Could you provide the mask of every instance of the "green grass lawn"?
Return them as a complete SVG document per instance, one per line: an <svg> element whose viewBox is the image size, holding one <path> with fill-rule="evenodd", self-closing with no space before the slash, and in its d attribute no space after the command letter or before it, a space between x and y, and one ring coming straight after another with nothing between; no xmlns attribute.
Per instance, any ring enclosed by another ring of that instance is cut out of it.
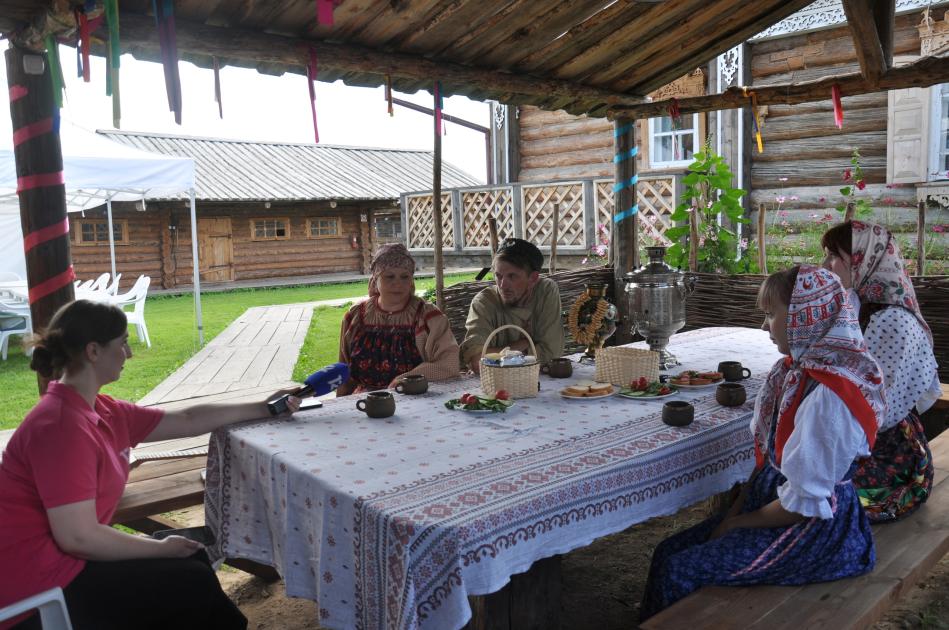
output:
<svg viewBox="0 0 949 630"><path fill-rule="evenodd" d="M144 396L198 351L197 335L193 324L194 312L192 296L149 296L145 312L152 344L150 350L136 340L134 329L130 329L133 358L127 362L121 380L104 388L104 392L122 399L136 401ZM202 308L206 342L211 340L249 307L264 306L363 296L367 294L367 282L284 288L252 289L202 294ZM15 428L38 399L35 373L29 369L29 359L22 354L15 338L11 342L8 360L0 363L0 429ZM318 308L315 313L293 377L301 380L316 367L335 361L338 355L338 338L340 322L345 308ZM458 274L445 277L445 285L472 280L475 274ZM434 286L434 278L416 279L416 289L424 290Z"/></svg>

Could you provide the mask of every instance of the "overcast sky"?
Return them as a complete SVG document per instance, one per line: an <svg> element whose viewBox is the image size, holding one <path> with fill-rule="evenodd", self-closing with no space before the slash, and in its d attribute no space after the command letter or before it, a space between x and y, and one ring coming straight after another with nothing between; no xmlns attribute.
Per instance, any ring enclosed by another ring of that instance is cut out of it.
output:
<svg viewBox="0 0 949 630"><path fill-rule="evenodd" d="M227 67L220 69L224 118L220 119L214 97L213 71L199 68L187 62L179 62L183 107L182 125L175 124L173 114L168 110L161 64L136 60L128 54L121 57L120 82L123 130L171 133L185 135L268 141L313 142L313 132L307 84L304 76L287 74L278 77L259 74L256 70ZM433 124L430 116L396 106L394 118L387 114L383 88L362 88L318 81L316 85L317 116L321 143L327 144L432 150L433 144ZM66 84L66 95L62 115L87 129L112 129L111 97L105 96L105 60L92 56L92 81L87 84L77 77L75 48L59 46ZM443 158L484 182L486 172L483 134L446 122L446 134L443 138ZM490 106L455 95L445 100L445 112L485 126L489 126ZM0 123L0 146L10 147L12 133L9 110L5 108ZM433 98L426 91L412 95L396 94L401 98L431 107ZM6 86L5 64L0 64L0 74Z"/></svg>

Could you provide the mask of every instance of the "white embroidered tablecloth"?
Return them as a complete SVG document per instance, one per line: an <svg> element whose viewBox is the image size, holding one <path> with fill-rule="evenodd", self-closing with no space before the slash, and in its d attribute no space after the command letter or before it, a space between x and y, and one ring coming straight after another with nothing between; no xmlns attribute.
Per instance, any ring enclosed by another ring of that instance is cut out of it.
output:
<svg viewBox="0 0 949 630"><path fill-rule="evenodd" d="M287 595L317 600L321 624L329 628L461 628L471 616L466 596L495 592L537 560L572 550L652 517L669 514L747 478L754 460L749 424L754 397L768 369L780 356L763 331L744 328L710 328L674 335L670 348L687 369L714 370L720 360L739 360L752 371L746 405L727 409L714 402L714 387L682 392L672 399L689 399L695 406L695 422L684 428L667 427L659 418L663 401L638 401L615 397L587 401L563 400L556 392L571 381L594 376L592 366L575 366L574 379L542 379L538 398L518 400L506 413L481 415L447 410L442 402L478 388L474 380L432 384L425 396L397 396L397 415L383 420L370 419L355 409L356 395L327 401L323 408L299 413L291 420L268 420L217 431L212 437L207 478L206 513L224 554L274 565L285 579Z"/></svg>

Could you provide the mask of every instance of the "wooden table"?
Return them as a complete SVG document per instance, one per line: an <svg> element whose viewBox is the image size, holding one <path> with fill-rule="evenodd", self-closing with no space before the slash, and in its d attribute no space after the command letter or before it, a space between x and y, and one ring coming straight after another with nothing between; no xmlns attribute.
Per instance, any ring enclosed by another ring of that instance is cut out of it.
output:
<svg viewBox="0 0 949 630"><path fill-rule="evenodd" d="M472 617L467 596L494 593L537 561L587 545L591 541L721 492L747 477L754 461L749 425L755 394L764 374L779 356L763 331L719 327L677 335L670 346L688 369L713 370L719 360L740 359L754 374L747 382L749 401L741 407L723 408L714 401L714 387L677 395L696 406L696 422L685 428L671 428L660 422L661 403L611 398L586 401L563 401L557 393L567 382L542 377L539 397L518 401L506 414L474 415L445 409L443 402L473 388L470 383L436 383L425 396L397 396L397 415L384 420L370 420L354 409L355 396L338 399L289 421L266 421L222 430L212 434L205 513L220 542L218 553L274 565L286 580L287 595L318 600L321 624L328 628L460 628ZM577 367L575 378L592 377L593 367Z"/></svg>

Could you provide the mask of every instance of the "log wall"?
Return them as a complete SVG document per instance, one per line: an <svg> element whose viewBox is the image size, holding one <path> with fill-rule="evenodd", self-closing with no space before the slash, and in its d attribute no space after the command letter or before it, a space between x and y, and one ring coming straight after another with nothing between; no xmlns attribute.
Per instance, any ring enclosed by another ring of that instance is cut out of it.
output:
<svg viewBox="0 0 949 630"><path fill-rule="evenodd" d="M533 106L520 106L518 122L520 131L519 142L520 168L516 181L528 183L589 178L611 178L613 174L613 146L612 125L606 118L591 118L584 116L574 116L561 110L553 112L545 111Z"/></svg>
<svg viewBox="0 0 949 630"><path fill-rule="evenodd" d="M374 208L392 209L391 202L340 203L335 209L324 203L281 204L274 202L269 209L259 202L239 204L199 202L197 208L198 219L206 217L229 217L231 221L232 280L248 280L347 272L365 273L369 256L362 251L372 248L372 231L364 228L360 216L364 213L370 226ZM116 269L122 274L121 287L128 288L140 274L152 276L152 288L170 288L192 285L192 254L190 214L187 204L178 202L151 202L145 212L130 209L130 204L114 204L113 212L114 221L127 220L129 244L116 244ZM111 270L108 243L92 246L73 246L73 261L78 279L89 279ZM251 219L268 218L290 219L290 238L285 240L251 240ZM339 237L307 238L307 219L338 217L340 221ZM86 219L105 219L105 210L85 212ZM353 235L356 239L356 248L351 244Z"/></svg>
<svg viewBox="0 0 949 630"><path fill-rule="evenodd" d="M830 93L826 101L786 106L770 106L763 113L764 153L752 152L752 188L756 198L773 200L779 196L789 196L781 190L797 189L799 196L807 195L806 188L841 187L843 170L850 166L850 157L854 149L859 149L866 184L886 184L887 112L887 92L842 98L844 124L842 130L835 127ZM753 85L768 85L809 80L840 73L859 70L849 28L843 27L752 43L749 50ZM897 16L894 37L894 55L918 55L920 44L916 24L921 20L918 12ZM838 193L827 197L826 209L841 201ZM785 209L793 209L794 203L785 203Z"/></svg>

